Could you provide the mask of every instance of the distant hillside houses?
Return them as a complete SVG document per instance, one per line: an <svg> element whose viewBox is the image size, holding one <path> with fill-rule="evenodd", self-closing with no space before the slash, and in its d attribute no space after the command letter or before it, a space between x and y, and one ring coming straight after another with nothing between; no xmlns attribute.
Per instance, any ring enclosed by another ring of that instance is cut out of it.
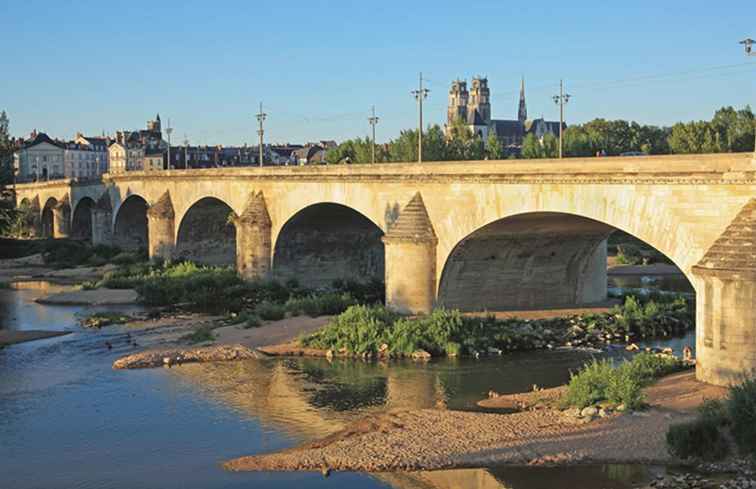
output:
<svg viewBox="0 0 756 489"><path fill-rule="evenodd" d="M449 91L449 100L445 130L448 138L451 134L451 128L455 120L461 119L468 128L475 134L479 135L485 143L492 132L498 139L506 155L520 155L524 138L529 134L533 134L540 140L548 133L558 136L560 123L556 121L547 121L543 118L533 119L528 119L526 104L524 78L521 82L519 102L517 119L508 120L492 119L492 113L490 91L487 78L483 77L474 77L469 92L466 80L454 80Z"/></svg>

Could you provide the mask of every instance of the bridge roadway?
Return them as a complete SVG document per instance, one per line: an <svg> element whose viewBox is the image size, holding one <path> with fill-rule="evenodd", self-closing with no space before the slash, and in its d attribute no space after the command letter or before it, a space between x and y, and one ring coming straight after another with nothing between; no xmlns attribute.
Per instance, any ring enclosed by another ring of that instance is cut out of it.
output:
<svg viewBox="0 0 756 489"><path fill-rule="evenodd" d="M30 207L37 233L56 237L81 236L98 243L148 248L150 256L197 259L213 263L234 263L243 277L292 276L317 284L340 278L385 278L387 305L404 312L427 312L437 305L473 310L582 305L598 302L606 297L606 237L618 228L661 251L682 270L696 289L698 378L722 385L756 372L756 164L751 154L719 154L549 160L496 161L177 170L104 175L102 181L86 183L63 180L16 185L17 204Z"/></svg>

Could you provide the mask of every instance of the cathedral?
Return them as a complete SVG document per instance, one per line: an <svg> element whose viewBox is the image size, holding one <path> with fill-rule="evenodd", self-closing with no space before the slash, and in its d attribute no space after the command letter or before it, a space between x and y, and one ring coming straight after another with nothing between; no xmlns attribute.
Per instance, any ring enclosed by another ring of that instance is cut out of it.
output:
<svg viewBox="0 0 756 489"><path fill-rule="evenodd" d="M491 118L491 102L487 79L482 77L474 77L469 92L466 80L457 80L452 83L449 93L449 103L447 115L446 136L450 136L452 122L459 118L466 122L467 127L480 136L483 141L487 141L490 133L495 134L507 156L520 154L524 137L533 133L540 141L546 133L550 133L558 137L559 131L559 121L547 121L542 118L536 119L528 119L525 97L524 78L521 82L517 120L500 120Z"/></svg>

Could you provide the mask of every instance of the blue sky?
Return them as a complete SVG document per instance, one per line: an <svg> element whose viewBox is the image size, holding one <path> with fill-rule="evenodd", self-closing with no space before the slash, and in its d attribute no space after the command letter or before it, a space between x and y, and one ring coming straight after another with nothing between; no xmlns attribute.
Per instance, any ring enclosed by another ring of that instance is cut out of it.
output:
<svg viewBox="0 0 756 489"><path fill-rule="evenodd" d="M581 122L597 117L630 119L660 125L682 120L708 118L721 105L756 105L756 57L747 59L737 42L747 36L756 38L756 3L741 1L601 1L563 2L453 1L248 1L117 2L0 0L0 108L10 113L12 134L22 135L37 127L55 137L71 137L78 130L88 133L140 127L157 112L172 121L175 142L186 134L192 143L229 145L256 141L254 114L261 100L267 113L266 140L298 142L365 136L369 131L367 120L371 104L377 106L379 142L396 136L401 129L416 126L416 105L409 91L416 87L419 70L424 73L431 91L425 110L426 122L444 122L449 84L456 77L488 76L494 118L515 118L520 77L525 76L529 116L559 117L551 98L563 77L572 99L566 109L567 122Z"/></svg>

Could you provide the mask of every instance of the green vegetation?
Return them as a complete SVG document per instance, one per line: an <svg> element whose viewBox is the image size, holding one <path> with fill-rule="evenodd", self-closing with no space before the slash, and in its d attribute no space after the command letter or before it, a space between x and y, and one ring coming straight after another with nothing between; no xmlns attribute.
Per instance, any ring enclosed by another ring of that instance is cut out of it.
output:
<svg viewBox="0 0 756 489"><path fill-rule="evenodd" d="M642 406L643 402L642 388L650 384L657 378L683 368L680 360L672 356L640 353L630 361L625 361L616 366L611 360L594 360L577 373L572 375L563 401L564 405L581 408L605 401L615 404L624 404L627 409L636 409Z"/></svg>
<svg viewBox="0 0 756 489"><path fill-rule="evenodd" d="M756 379L752 378L730 388L729 396L727 400L727 406L728 414L732 427L732 433L739 448L742 452L756 455Z"/></svg>
<svg viewBox="0 0 756 489"><path fill-rule="evenodd" d="M0 281L0 289L9 289L11 288L10 283L2 281Z"/></svg>
<svg viewBox="0 0 756 489"><path fill-rule="evenodd" d="M213 328L208 325L202 325L198 327L192 332L180 338L191 343L201 343L210 342L215 340L215 336L213 332Z"/></svg>
<svg viewBox="0 0 756 489"><path fill-rule="evenodd" d="M702 418L691 421L672 425L667 432L666 439L670 452L676 456L684 459L692 457L707 460L718 460L724 458L729 452L728 444L717 425Z"/></svg>
<svg viewBox="0 0 756 489"><path fill-rule="evenodd" d="M723 400L708 400L699 407L699 415L696 420L671 426L667 434L667 444L672 453L682 458L691 457L714 460L723 458L728 454L729 448L725 435L728 429L737 446L741 456L756 457L756 379L748 379L740 384L730 387L728 397Z"/></svg>
<svg viewBox="0 0 756 489"><path fill-rule="evenodd" d="M254 308L255 312L261 319L274 321L283 319L286 314L286 309L285 305L267 301L263 301Z"/></svg>
<svg viewBox="0 0 756 489"><path fill-rule="evenodd" d="M311 317L316 317L324 315L331 315L340 314L350 306L354 305L358 302L348 293L329 292L321 294L313 294L306 297L291 297L285 304L285 309L293 315L301 315L305 314Z"/></svg>
<svg viewBox="0 0 756 489"><path fill-rule="evenodd" d="M664 335L683 332L693 326L693 317L689 306L682 297L665 298L665 302L645 301L629 297L623 305L615 308L611 313L539 320L497 319L492 316L480 317L464 316L457 311L438 309L429 315L410 318L402 317L379 305L370 306L360 305L351 306L321 331L301 339L302 345L321 349L342 350L350 354L379 353L397 356L407 356L420 349L435 355L476 355L492 351L506 351L527 350L562 344L583 345L600 345L609 337Z"/></svg>
<svg viewBox="0 0 756 489"><path fill-rule="evenodd" d="M115 312L107 311L92 314L79 320L80 324L85 327L92 328L99 328L113 324L118 324L127 322L132 319L130 316Z"/></svg>

